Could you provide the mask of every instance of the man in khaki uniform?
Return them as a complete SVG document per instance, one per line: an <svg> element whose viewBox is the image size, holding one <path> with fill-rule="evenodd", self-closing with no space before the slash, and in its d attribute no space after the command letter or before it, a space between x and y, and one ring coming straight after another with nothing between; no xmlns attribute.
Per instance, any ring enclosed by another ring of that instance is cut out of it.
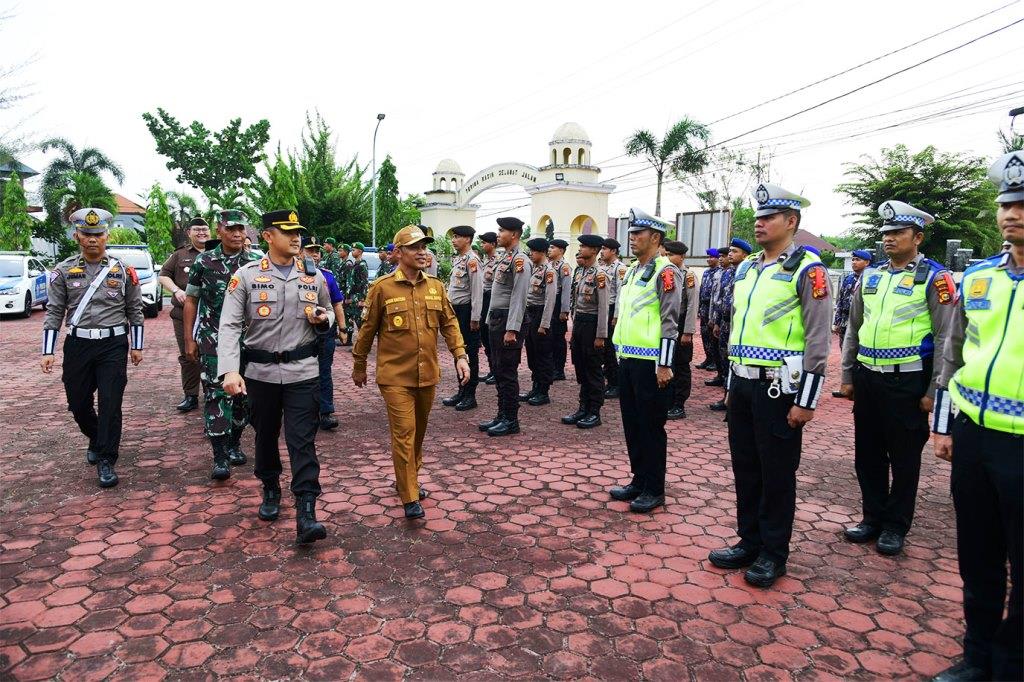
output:
<svg viewBox="0 0 1024 682"><path fill-rule="evenodd" d="M427 246L434 239L425 235L418 226L410 225L399 231L393 239L399 260L394 271L376 280L369 290L359 337L353 349L353 381L359 388L367 384L367 359L375 336L379 336L377 353L376 380L387 407L397 488L407 518L421 518L425 514L420 503L428 494L418 484L418 474L422 464L422 446L440 372L437 353L437 338L440 333L455 358L460 384L469 382L470 370L457 318L441 281L426 274Z"/></svg>

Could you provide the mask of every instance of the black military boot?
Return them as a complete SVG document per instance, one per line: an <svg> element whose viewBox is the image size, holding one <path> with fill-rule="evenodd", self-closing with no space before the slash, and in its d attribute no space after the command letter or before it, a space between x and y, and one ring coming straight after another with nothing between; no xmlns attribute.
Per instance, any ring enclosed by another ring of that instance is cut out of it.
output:
<svg viewBox="0 0 1024 682"><path fill-rule="evenodd" d="M197 395L185 395L181 402L175 407L178 411L183 413L192 411L198 408L199 403Z"/></svg>
<svg viewBox="0 0 1024 682"><path fill-rule="evenodd" d="M104 488L112 487L117 485L119 480L114 470L112 461L102 456L98 461L97 465L98 483L99 487Z"/></svg>
<svg viewBox="0 0 1024 682"><path fill-rule="evenodd" d="M503 413L499 410L495 417L491 420L479 423L478 426L479 431L483 432L487 432L491 428L505 420Z"/></svg>
<svg viewBox="0 0 1024 682"><path fill-rule="evenodd" d="M520 432L520 425L517 417L513 418L505 418L486 431L489 437L497 437L516 434Z"/></svg>
<svg viewBox="0 0 1024 682"><path fill-rule="evenodd" d="M477 403L475 395L477 389L475 388L465 388L462 394L462 399L455 406L455 411L468 411L477 407Z"/></svg>
<svg viewBox="0 0 1024 682"><path fill-rule="evenodd" d="M493 372L489 372L486 376L482 381L488 385L494 385L497 383L497 379Z"/></svg>
<svg viewBox="0 0 1024 682"><path fill-rule="evenodd" d="M549 395L549 386L538 385L536 392L527 402L530 406L540 406L548 404L551 402Z"/></svg>
<svg viewBox="0 0 1024 682"><path fill-rule="evenodd" d="M615 399L619 398L620 392L618 385L611 385L605 390L604 394L604 398Z"/></svg>
<svg viewBox="0 0 1024 682"><path fill-rule="evenodd" d="M594 428L602 424L599 411L594 410L576 422L577 428L584 429L589 429Z"/></svg>
<svg viewBox="0 0 1024 682"><path fill-rule="evenodd" d="M587 410L581 404L574 413L561 417L561 423L568 425L574 425L576 424L587 415Z"/></svg>
<svg viewBox="0 0 1024 682"><path fill-rule="evenodd" d="M213 467L211 473L211 479L221 481L230 478L231 473L230 471L228 449L228 436L214 436L210 438L213 452Z"/></svg>
<svg viewBox="0 0 1024 682"><path fill-rule="evenodd" d="M449 407L455 407L463 400L465 389L460 385L456 393L442 400L442 405Z"/></svg>
<svg viewBox="0 0 1024 682"><path fill-rule="evenodd" d="M297 531L296 544L308 544L326 538L326 528L316 520L315 511L315 496L308 493L296 498L296 527Z"/></svg>
<svg viewBox="0 0 1024 682"><path fill-rule="evenodd" d="M235 466L241 465L246 463L247 459L241 448L240 443L241 436L245 427L237 427L232 429L228 443L227 451L229 463Z"/></svg>
<svg viewBox="0 0 1024 682"><path fill-rule="evenodd" d="M263 500L258 510L258 515L261 520L272 521L278 518L280 511L281 492L280 488L270 488L264 487L263 492Z"/></svg>
<svg viewBox="0 0 1024 682"><path fill-rule="evenodd" d="M97 464L99 456L95 445L91 441L86 452L86 456L87 464L94 466Z"/></svg>
<svg viewBox="0 0 1024 682"><path fill-rule="evenodd" d="M320 415L319 420L319 428L322 430L329 431L333 430L339 426L339 420L330 413L325 413Z"/></svg>
<svg viewBox="0 0 1024 682"><path fill-rule="evenodd" d="M528 402L533 396L537 394L538 390L538 383L534 381L530 391L525 393L520 393L518 397L519 402Z"/></svg>

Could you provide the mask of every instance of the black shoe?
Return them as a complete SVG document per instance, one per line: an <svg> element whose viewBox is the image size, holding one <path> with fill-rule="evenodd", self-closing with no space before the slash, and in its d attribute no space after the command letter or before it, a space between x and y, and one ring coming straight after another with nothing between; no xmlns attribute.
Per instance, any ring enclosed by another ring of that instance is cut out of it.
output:
<svg viewBox="0 0 1024 682"><path fill-rule="evenodd" d="M630 503L630 511L636 513L648 513L659 507L664 505L665 499L664 495L654 495L647 492L643 492Z"/></svg>
<svg viewBox="0 0 1024 682"><path fill-rule="evenodd" d="M752 585L763 588L768 588L772 586L776 580L786 574L786 565L764 557L759 557L749 569L744 574L744 578L746 582Z"/></svg>
<svg viewBox="0 0 1024 682"><path fill-rule="evenodd" d="M98 453L90 447L87 449L86 456L87 464L94 466L97 464L99 457Z"/></svg>
<svg viewBox="0 0 1024 682"><path fill-rule="evenodd" d="M331 414L321 414L319 422L319 428L323 430L329 431L338 427L339 423L337 419Z"/></svg>
<svg viewBox="0 0 1024 682"><path fill-rule="evenodd" d="M686 415L685 409L681 407L674 407L669 410L667 414L667 420L677 420L684 419Z"/></svg>
<svg viewBox="0 0 1024 682"><path fill-rule="evenodd" d="M519 393L518 398L519 402L527 402L534 396L538 393L538 384L534 382L530 391L525 393Z"/></svg>
<svg viewBox="0 0 1024 682"><path fill-rule="evenodd" d="M932 682L978 682L992 679L991 673L987 670L971 663L965 659L953 666L945 670L932 678Z"/></svg>
<svg viewBox="0 0 1024 682"><path fill-rule="evenodd" d="M640 487L631 483L625 486L618 486L612 487L609 491L611 498L618 501L632 501L641 495L642 491Z"/></svg>
<svg viewBox="0 0 1024 682"><path fill-rule="evenodd" d="M550 404L551 400L546 390L542 392L539 392L529 399L527 402L530 406L540 406Z"/></svg>
<svg viewBox="0 0 1024 682"><path fill-rule="evenodd" d="M494 376L492 371L490 371L484 376L480 377L479 381L482 383L490 383L490 381Z"/></svg>
<svg viewBox="0 0 1024 682"><path fill-rule="evenodd" d="M862 522L854 526L844 529L844 537L849 541L855 543L865 543L874 540L879 536L881 529L876 526Z"/></svg>
<svg viewBox="0 0 1024 682"><path fill-rule="evenodd" d="M604 395L605 398L613 399L617 399L619 396L619 390L618 386L611 386L605 390Z"/></svg>
<svg viewBox="0 0 1024 682"><path fill-rule="evenodd" d="M192 395L186 395L180 403L175 408L180 412L185 413L197 409L199 404L198 396Z"/></svg>
<svg viewBox="0 0 1024 682"><path fill-rule="evenodd" d="M413 502L403 504L404 512L406 519L412 519L423 518L425 515L423 508L419 502L415 501Z"/></svg>
<svg viewBox="0 0 1024 682"><path fill-rule="evenodd" d="M720 376L716 376L716 377L710 380L706 380L704 383L706 386L721 387L725 385L724 379Z"/></svg>
<svg viewBox="0 0 1024 682"><path fill-rule="evenodd" d="M215 436L211 438L211 445L213 453L213 467L211 473L211 479L221 481L230 478L231 473L227 451L228 436Z"/></svg>
<svg viewBox="0 0 1024 682"><path fill-rule="evenodd" d="M581 406L573 413L562 417L561 422L567 425L574 425L576 424L587 415L587 411Z"/></svg>
<svg viewBox="0 0 1024 682"><path fill-rule="evenodd" d="M455 411L466 411L474 409L478 406L475 396L475 391L468 391L464 393L461 401L455 405Z"/></svg>
<svg viewBox="0 0 1024 682"><path fill-rule="evenodd" d="M112 462L109 459L103 458L98 460L97 464L98 484L100 488L109 488L117 485L119 480L114 470Z"/></svg>
<svg viewBox="0 0 1024 682"><path fill-rule="evenodd" d="M831 395L836 398L841 398L845 397L842 391L832 391Z"/></svg>
<svg viewBox="0 0 1024 682"><path fill-rule="evenodd" d="M711 411L722 412L726 411L727 409L724 399L712 404L708 406Z"/></svg>
<svg viewBox="0 0 1024 682"><path fill-rule="evenodd" d="M493 373L489 373L483 382L488 385L495 385L497 381L496 377Z"/></svg>
<svg viewBox="0 0 1024 682"><path fill-rule="evenodd" d="M456 393L442 400L442 405L449 407L453 407L462 401L464 391L461 385Z"/></svg>
<svg viewBox="0 0 1024 682"><path fill-rule="evenodd" d="M520 425L517 419L511 420L505 419L486 431L489 437L497 437L516 434L520 432Z"/></svg>
<svg viewBox="0 0 1024 682"><path fill-rule="evenodd" d="M308 544L326 538L326 528L317 521L315 514L315 496L311 494L306 494L296 499L296 544Z"/></svg>
<svg viewBox="0 0 1024 682"><path fill-rule="evenodd" d="M425 499L429 497L429 491L422 486L419 486L419 499L421 500ZM396 493L398 490L398 485L396 481L395 486Z"/></svg>
<svg viewBox="0 0 1024 682"><path fill-rule="evenodd" d="M876 543L876 551L880 554L888 556L894 556L900 554L904 547L906 537L893 531L886 530L881 532Z"/></svg>
<svg viewBox="0 0 1024 682"><path fill-rule="evenodd" d="M750 566L758 558L758 552L746 549L739 545L722 549L717 549L710 552L708 557L711 564L719 568L726 569L735 569Z"/></svg>
<svg viewBox="0 0 1024 682"><path fill-rule="evenodd" d="M258 515L261 520L272 521L277 519L280 512L281 490L278 488L263 488L263 500L258 510Z"/></svg>
<svg viewBox="0 0 1024 682"><path fill-rule="evenodd" d="M591 429L600 426L602 423L599 413L594 413L585 416L576 422L576 427L582 429Z"/></svg>
<svg viewBox="0 0 1024 682"><path fill-rule="evenodd" d="M504 416L500 411L494 418L488 421L482 422L478 424L478 431L484 432L504 421Z"/></svg>
<svg viewBox="0 0 1024 682"><path fill-rule="evenodd" d="M240 442L244 427L239 428L233 428L228 440L227 451L229 463L234 466L242 465L246 463L247 459L241 448Z"/></svg>
<svg viewBox="0 0 1024 682"><path fill-rule="evenodd" d="M566 376L564 371L556 371L553 375L553 381L562 381L566 380Z"/></svg>
<svg viewBox="0 0 1024 682"><path fill-rule="evenodd" d="M709 370L714 368L714 365L710 364L706 359L705 361L699 364L694 366L695 369L704 370Z"/></svg>

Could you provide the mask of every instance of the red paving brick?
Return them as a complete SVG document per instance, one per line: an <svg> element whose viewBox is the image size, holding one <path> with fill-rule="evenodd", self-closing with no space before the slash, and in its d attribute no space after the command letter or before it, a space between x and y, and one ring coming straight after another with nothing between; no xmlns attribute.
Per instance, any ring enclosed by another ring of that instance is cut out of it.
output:
<svg viewBox="0 0 1024 682"><path fill-rule="evenodd" d="M575 405L575 384L557 383L550 407L522 409L523 434L504 440L481 438L474 425L494 411L493 388L480 387L481 409L464 414L436 407L427 441L424 482L431 492L424 522L406 522L394 493L385 414L377 389L357 390L348 380L351 356L340 350L334 367L341 429L318 435L324 493L319 514L330 530L328 540L304 549L293 545L294 509L288 503L274 525L256 519L260 487L246 464L227 483L212 485L200 414L179 415L176 352L167 315L147 322L148 351L142 367L129 369L119 487L101 492L83 458L84 442L66 411L60 374L40 375L36 353L42 317L0 323L0 419L5 425L0 546L0 676L12 679L172 679L210 677L337 679L651 679L759 680L929 677L958 656L962 626L947 466L925 452L916 522L905 555L894 560L841 540L842 526L859 520L859 495L853 470L850 404L829 398L836 373L807 432L799 476L797 519L788 575L769 593L746 586L739 572L712 568L706 552L732 540L734 502L724 424L704 406L719 396L696 370L688 420L669 422L668 506L651 516L634 516L606 498L605 488L624 480L628 471L617 404L606 406L603 427L589 433L561 426L557 418ZM445 380L437 402L453 385L445 362Z"/></svg>

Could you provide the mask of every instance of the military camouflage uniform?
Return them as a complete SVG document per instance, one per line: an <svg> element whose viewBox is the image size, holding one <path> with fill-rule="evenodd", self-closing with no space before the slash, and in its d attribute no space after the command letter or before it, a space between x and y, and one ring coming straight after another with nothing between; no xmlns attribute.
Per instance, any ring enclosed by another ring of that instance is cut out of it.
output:
<svg viewBox="0 0 1024 682"><path fill-rule="evenodd" d="M198 256L190 269L186 295L197 299L196 322L192 332L200 354L201 377L205 399L204 412L205 432L208 437L231 436L236 429L240 434L248 420L248 407L245 395L229 396L223 389L217 366L217 349L219 320L228 283L231 277L240 266L260 259L256 255L244 249L233 255L226 255L220 245Z"/></svg>
<svg viewBox="0 0 1024 682"><path fill-rule="evenodd" d="M339 278L342 266L342 262L340 256L337 251L332 251L329 253L325 253L325 254L320 264L320 268L328 270L334 275L336 279Z"/></svg>
<svg viewBox="0 0 1024 682"><path fill-rule="evenodd" d="M355 317L350 311L349 301L351 296L352 286L352 282L355 264L353 259L350 257L342 261L336 276L337 283L344 297L345 302L343 307L346 313L345 326L344 330L347 334L347 342L345 345L352 345L352 332L354 327Z"/></svg>
<svg viewBox="0 0 1024 682"><path fill-rule="evenodd" d="M349 285L349 295L346 300L345 312L347 320L353 321L357 328L361 324L362 316L362 309L360 305L366 298L369 286L368 281L368 266L365 260L361 258L353 263Z"/></svg>

